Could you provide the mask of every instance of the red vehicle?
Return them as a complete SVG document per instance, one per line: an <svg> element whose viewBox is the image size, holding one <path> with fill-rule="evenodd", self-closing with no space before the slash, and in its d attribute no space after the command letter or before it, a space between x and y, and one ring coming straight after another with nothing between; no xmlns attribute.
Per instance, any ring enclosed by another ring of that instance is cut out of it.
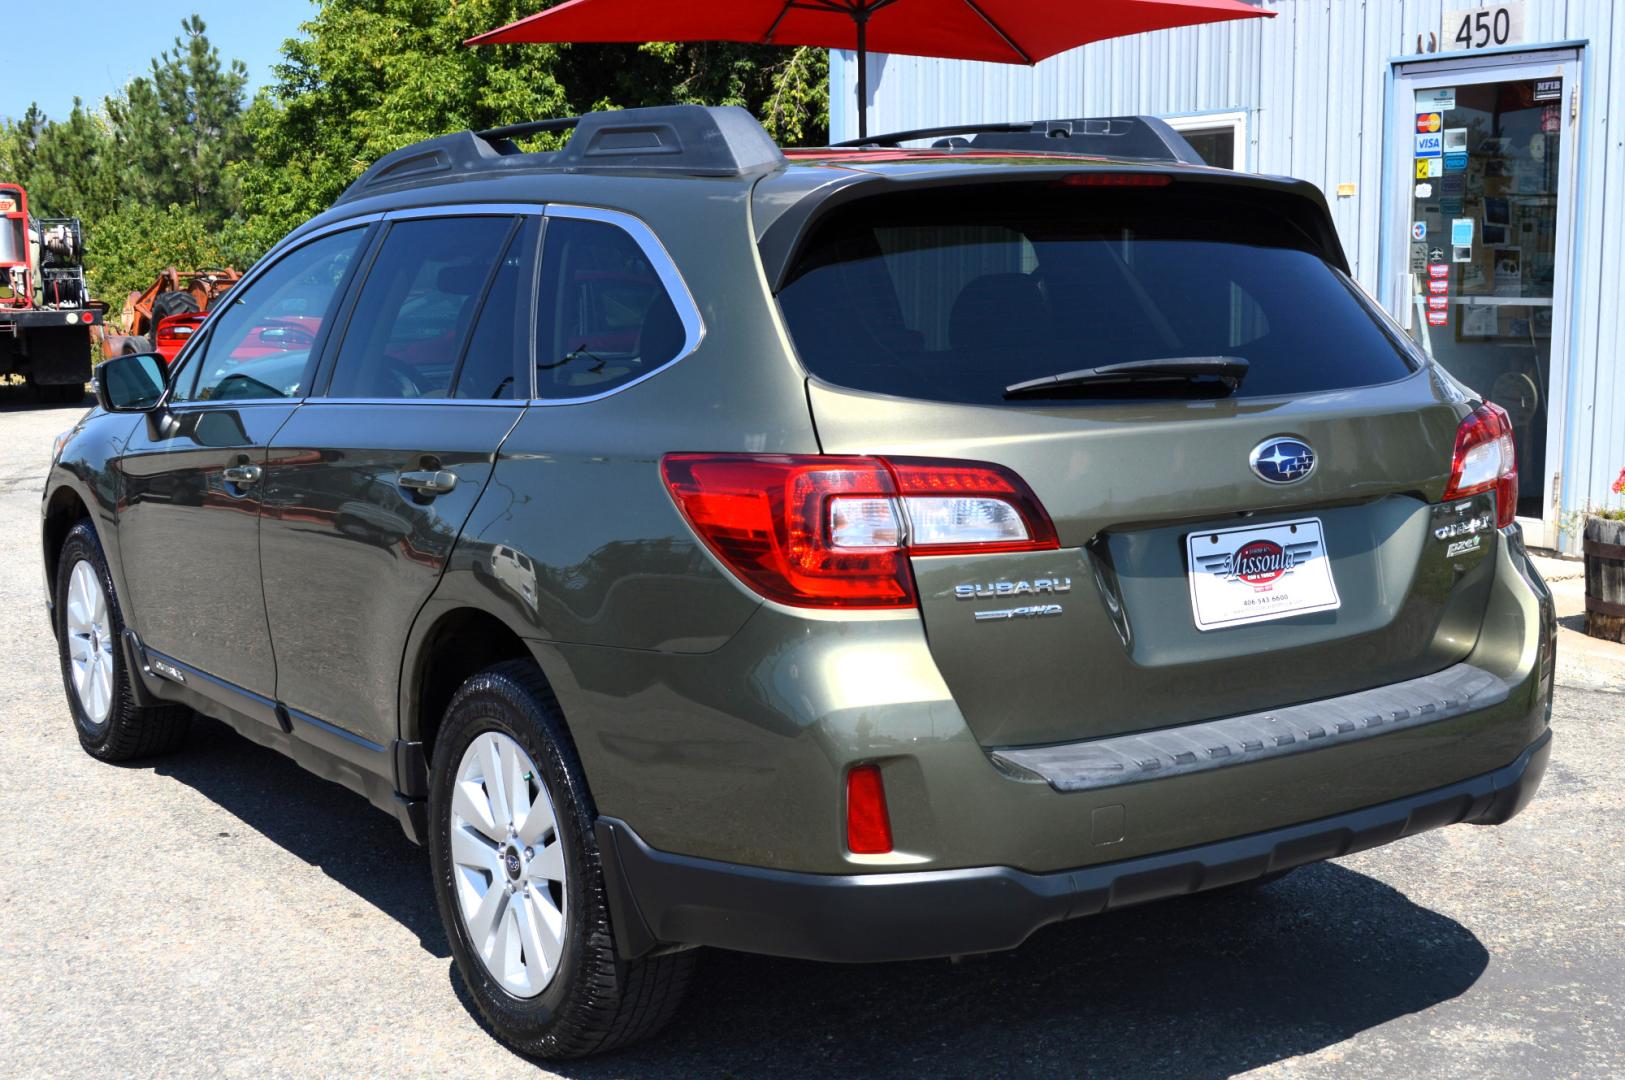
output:
<svg viewBox="0 0 1625 1080"><path fill-rule="evenodd" d="M20 185L0 183L0 374L25 376L31 396L38 401L77 401L83 398L91 370L91 334L104 321L105 307L90 300L84 277L82 229L77 218L31 218L26 193Z"/></svg>

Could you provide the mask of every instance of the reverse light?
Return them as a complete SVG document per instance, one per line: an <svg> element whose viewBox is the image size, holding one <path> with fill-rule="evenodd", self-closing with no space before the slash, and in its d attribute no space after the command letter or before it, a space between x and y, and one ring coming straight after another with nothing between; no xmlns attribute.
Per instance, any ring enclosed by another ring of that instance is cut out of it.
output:
<svg viewBox="0 0 1625 1080"><path fill-rule="evenodd" d="M1519 489L1513 430L1508 415L1502 407L1486 402L1462 421L1456 435L1451 478L1444 495L1446 501L1491 491L1495 492L1498 528L1510 526L1515 520Z"/></svg>
<svg viewBox="0 0 1625 1080"><path fill-rule="evenodd" d="M886 854L893 850L893 842L882 774L878 766L871 764L854 766L847 775L846 833L848 850L854 854Z"/></svg>
<svg viewBox="0 0 1625 1080"><path fill-rule="evenodd" d="M910 608L917 603L908 556L1050 550L1059 546L1052 522L1028 487L1010 471L992 464L905 458L704 454L670 454L662 460L662 475L678 507L713 553L751 588L769 599L796 606L832 608Z"/></svg>
<svg viewBox="0 0 1625 1080"><path fill-rule="evenodd" d="M920 459L887 459L896 479L909 530L908 543L911 553L929 555L1033 551L1056 549L1059 545L1052 522L1033 493L1012 471L991 464Z"/></svg>

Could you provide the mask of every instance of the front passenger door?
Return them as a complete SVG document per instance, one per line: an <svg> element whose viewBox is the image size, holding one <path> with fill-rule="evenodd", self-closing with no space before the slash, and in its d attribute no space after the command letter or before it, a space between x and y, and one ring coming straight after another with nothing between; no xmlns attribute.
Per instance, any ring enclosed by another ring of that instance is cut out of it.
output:
<svg viewBox="0 0 1625 1080"><path fill-rule="evenodd" d="M529 397L535 263L540 231L538 214L446 212L458 216L411 216L389 221L327 372L317 376L325 385L274 438L267 466L261 552L267 610L278 662L277 696L306 737L352 758L380 754L397 735L397 691L407 631L441 576L456 539L493 469L496 452Z"/></svg>
<svg viewBox="0 0 1625 1080"><path fill-rule="evenodd" d="M293 248L231 293L177 373L164 406L133 432L120 461L124 488L119 511L119 536L132 624L149 650L213 677L192 680L197 690L270 722L275 673L260 579L258 531L267 445L298 407L316 367L316 350L366 238L365 225L327 234ZM299 327L300 339L276 347L264 343L265 330Z"/></svg>

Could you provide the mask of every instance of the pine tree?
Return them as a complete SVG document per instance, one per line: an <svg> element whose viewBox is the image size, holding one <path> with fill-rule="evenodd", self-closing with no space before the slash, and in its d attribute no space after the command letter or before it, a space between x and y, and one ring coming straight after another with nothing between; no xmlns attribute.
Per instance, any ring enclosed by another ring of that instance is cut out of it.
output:
<svg viewBox="0 0 1625 1080"><path fill-rule="evenodd" d="M109 100L109 111L115 127L126 189L144 204L162 207L174 204L189 208L212 225L222 225L234 208L227 166L247 155L248 145L243 125L244 92L248 78L246 67L238 60L223 66L218 50L207 40L205 23L195 14L182 21L182 35L175 39L174 47L152 61L149 74L132 80L121 95Z"/></svg>

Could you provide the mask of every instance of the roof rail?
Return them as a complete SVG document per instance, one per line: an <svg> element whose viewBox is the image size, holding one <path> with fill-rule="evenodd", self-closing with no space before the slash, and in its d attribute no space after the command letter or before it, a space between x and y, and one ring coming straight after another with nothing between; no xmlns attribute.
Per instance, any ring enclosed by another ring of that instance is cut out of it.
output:
<svg viewBox="0 0 1625 1080"><path fill-rule="evenodd" d="M578 126L582 117L572 117L545 119L519 123L475 132L476 136L493 144L543 133L570 130Z"/></svg>
<svg viewBox="0 0 1625 1080"><path fill-rule="evenodd" d="M897 147L906 141L933 140L933 147L944 149L1009 150L1060 155L1081 155L1206 164L1183 137L1162 119L1146 116L1061 119L1011 123L968 124L903 131L832 144L837 147Z"/></svg>
<svg viewBox="0 0 1625 1080"><path fill-rule="evenodd" d="M779 147L749 112L739 107L682 105L595 112L578 117L537 120L476 132L464 131L421 142L384 156L355 181L338 199L339 204L386 190L435 183L466 174L553 171L624 171L703 177L739 177L779 168L785 160ZM525 154L513 140L538 134L570 130L572 135L562 150Z"/></svg>

